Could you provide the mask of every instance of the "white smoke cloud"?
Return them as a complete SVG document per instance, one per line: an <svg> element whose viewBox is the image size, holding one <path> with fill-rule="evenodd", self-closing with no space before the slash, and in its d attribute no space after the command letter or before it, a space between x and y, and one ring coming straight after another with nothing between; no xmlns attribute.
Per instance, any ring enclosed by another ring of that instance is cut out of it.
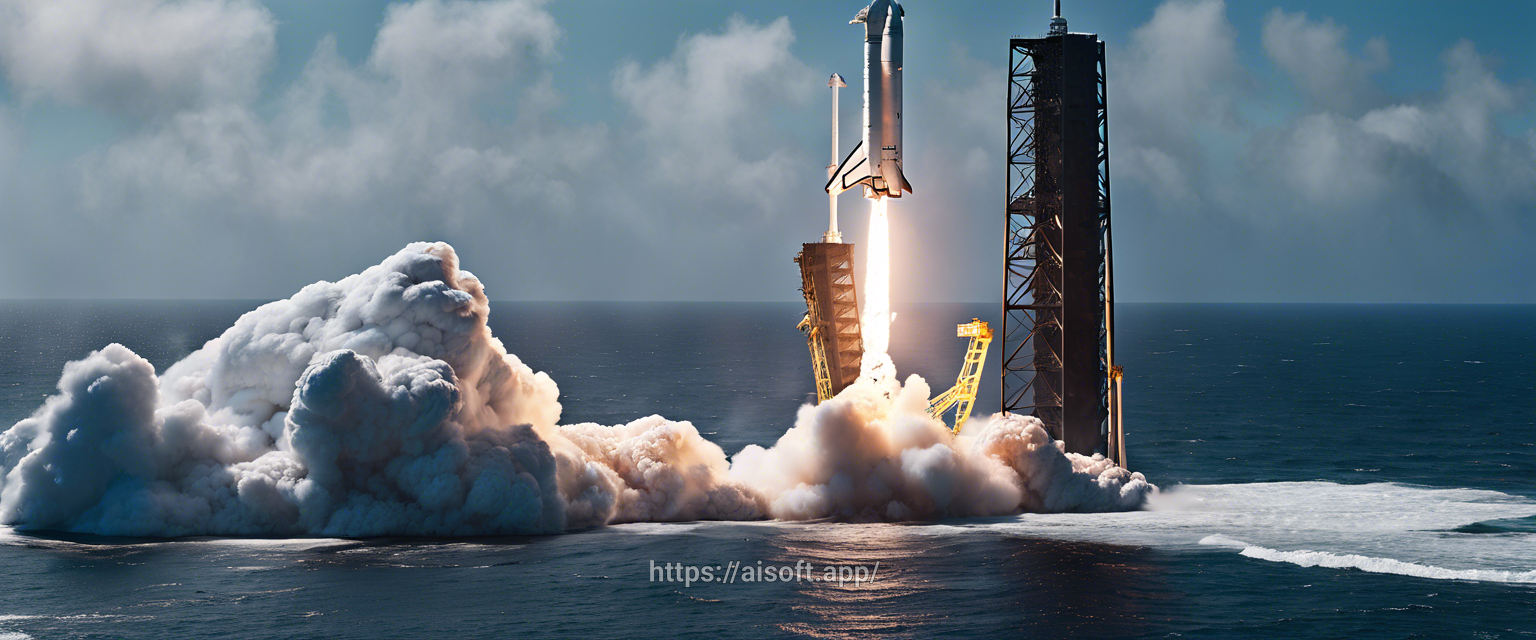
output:
<svg viewBox="0 0 1536 640"><path fill-rule="evenodd" d="M930 387L918 376L910 376L905 384L863 378L820 406L802 406L795 425L769 449L749 445L734 457L731 476L764 493L769 515L782 519L910 520L1033 512L1121 511L1139 508L1156 488L1141 475L1116 467L1104 457L1064 454L1061 443L1050 439L1039 420L1029 416L977 417L968 422L967 433L956 438L945 425L927 414Z"/></svg>
<svg viewBox="0 0 1536 640"><path fill-rule="evenodd" d="M116 343L66 366L58 391L32 416L0 434L0 522L21 527L121 535L448 535L545 533L629 521L826 517L904 519L1033 511L1133 510L1155 487L1100 458L1065 455L1032 418L995 419L974 438L953 439L942 424L926 416L927 384L863 381L827 404L803 408L796 426L774 448L747 447L734 464L690 424L652 416L619 426L561 425L556 382L507 353L486 326L489 304L479 279L459 268L457 254L446 244L416 243L357 275L307 286L292 298L264 305L161 375L144 359Z"/></svg>
<svg viewBox="0 0 1536 640"><path fill-rule="evenodd" d="M557 445L557 452L571 451L573 455L562 457L562 491L588 516L567 518L572 525L622 522L721 519L743 520L760 518L763 512L757 492L727 477L729 464L722 449L703 438L689 422L671 422L659 416L651 416L623 425L609 427L589 423L559 427L559 436L573 445L574 449Z"/></svg>
<svg viewBox="0 0 1536 640"><path fill-rule="evenodd" d="M145 116L176 109L249 100L256 96L258 82L269 66L275 46L276 21L266 9L248 0L195 0L174 3L157 0L5 0L0 3L0 66L13 87L30 99L46 97L116 113Z"/></svg>
<svg viewBox="0 0 1536 640"><path fill-rule="evenodd" d="M311 285L290 299L264 305L158 378L150 364L120 345L112 345L66 368L58 396L0 438L0 451L7 471L0 495L0 519L32 527L131 535L248 534L376 535L385 533L448 534L558 531L564 528L553 457L535 430L553 428L559 413L556 384L503 352L484 326L488 305L478 279L457 269L456 256L446 245L417 244L354 277Z"/></svg>

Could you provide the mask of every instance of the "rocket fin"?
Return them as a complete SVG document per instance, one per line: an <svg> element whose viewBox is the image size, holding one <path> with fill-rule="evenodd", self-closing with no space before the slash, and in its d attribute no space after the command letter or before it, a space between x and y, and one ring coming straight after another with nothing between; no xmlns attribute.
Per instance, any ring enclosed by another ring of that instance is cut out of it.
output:
<svg viewBox="0 0 1536 640"><path fill-rule="evenodd" d="M861 141L845 158L836 170L826 186L826 190L829 194L836 195L861 184L870 184L871 180L871 169Z"/></svg>
<svg viewBox="0 0 1536 640"><path fill-rule="evenodd" d="M903 190L909 193L913 193L913 188L903 174L899 161L895 163L895 175L893 180L891 176L887 176L887 181L892 183L892 190L898 198L900 193Z"/></svg>

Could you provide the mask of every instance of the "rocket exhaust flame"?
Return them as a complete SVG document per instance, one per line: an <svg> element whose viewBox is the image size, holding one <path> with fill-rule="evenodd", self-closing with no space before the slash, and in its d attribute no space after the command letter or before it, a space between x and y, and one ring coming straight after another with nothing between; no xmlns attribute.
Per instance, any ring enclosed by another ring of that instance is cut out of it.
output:
<svg viewBox="0 0 1536 640"><path fill-rule="evenodd" d="M864 283L864 295L865 305L861 315L863 344L865 351L861 367L861 377L877 381L894 376L894 367L888 354L891 321L890 300L890 260L888 202L885 197L870 200L870 223L866 251L866 269Z"/></svg>

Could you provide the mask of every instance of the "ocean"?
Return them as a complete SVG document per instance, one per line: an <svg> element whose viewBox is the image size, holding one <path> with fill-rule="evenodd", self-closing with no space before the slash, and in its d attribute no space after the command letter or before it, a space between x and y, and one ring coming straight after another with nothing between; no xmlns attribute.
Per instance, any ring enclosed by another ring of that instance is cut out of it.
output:
<svg viewBox="0 0 1536 640"><path fill-rule="evenodd" d="M1164 489L1145 511L1111 514L1054 514L893 524L717 522L621 525L555 536L460 539L126 539L0 530L0 638L384 638L660 636L709 638L832 637L1340 638L1536 638L1536 306L1374 305L1124 305L1117 310L1130 466ZM796 303L493 303L490 326L511 352L560 383L565 422L621 423L654 413L691 422L729 454L749 444L771 445L814 391ZM122 342L162 369L214 337L257 301L0 301L0 429L26 417L53 391L63 365L111 342ZM923 305L896 309L891 353L902 374L920 373L939 391L952 383L965 348L953 327L974 317L997 323L997 305ZM998 405L996 345L976 410L985 414ZM825 568L868 571L855 581L824 580ZM702 569L729 569L737 579L704 581ZM657 569L670 564L694 569L692 581ZM795 580L763 580L793 567Z"/></svg>

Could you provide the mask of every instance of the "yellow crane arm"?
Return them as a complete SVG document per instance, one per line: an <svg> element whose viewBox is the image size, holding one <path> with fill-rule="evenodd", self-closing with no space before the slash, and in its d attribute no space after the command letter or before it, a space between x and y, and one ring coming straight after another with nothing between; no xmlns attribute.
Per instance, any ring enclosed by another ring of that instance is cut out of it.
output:
<svg viewBox="0 0 1536 640"><path fill-rule="evenodd" d="M942 421L943 414L955 407L955 419L952 430L958 433L968 418L973 408L980 381L980 376L993 335L988 324L977 319L969 323L957 325L957 337L970 337L970 342L956 384L951 388L930 401L929 414Z"/></svg>

